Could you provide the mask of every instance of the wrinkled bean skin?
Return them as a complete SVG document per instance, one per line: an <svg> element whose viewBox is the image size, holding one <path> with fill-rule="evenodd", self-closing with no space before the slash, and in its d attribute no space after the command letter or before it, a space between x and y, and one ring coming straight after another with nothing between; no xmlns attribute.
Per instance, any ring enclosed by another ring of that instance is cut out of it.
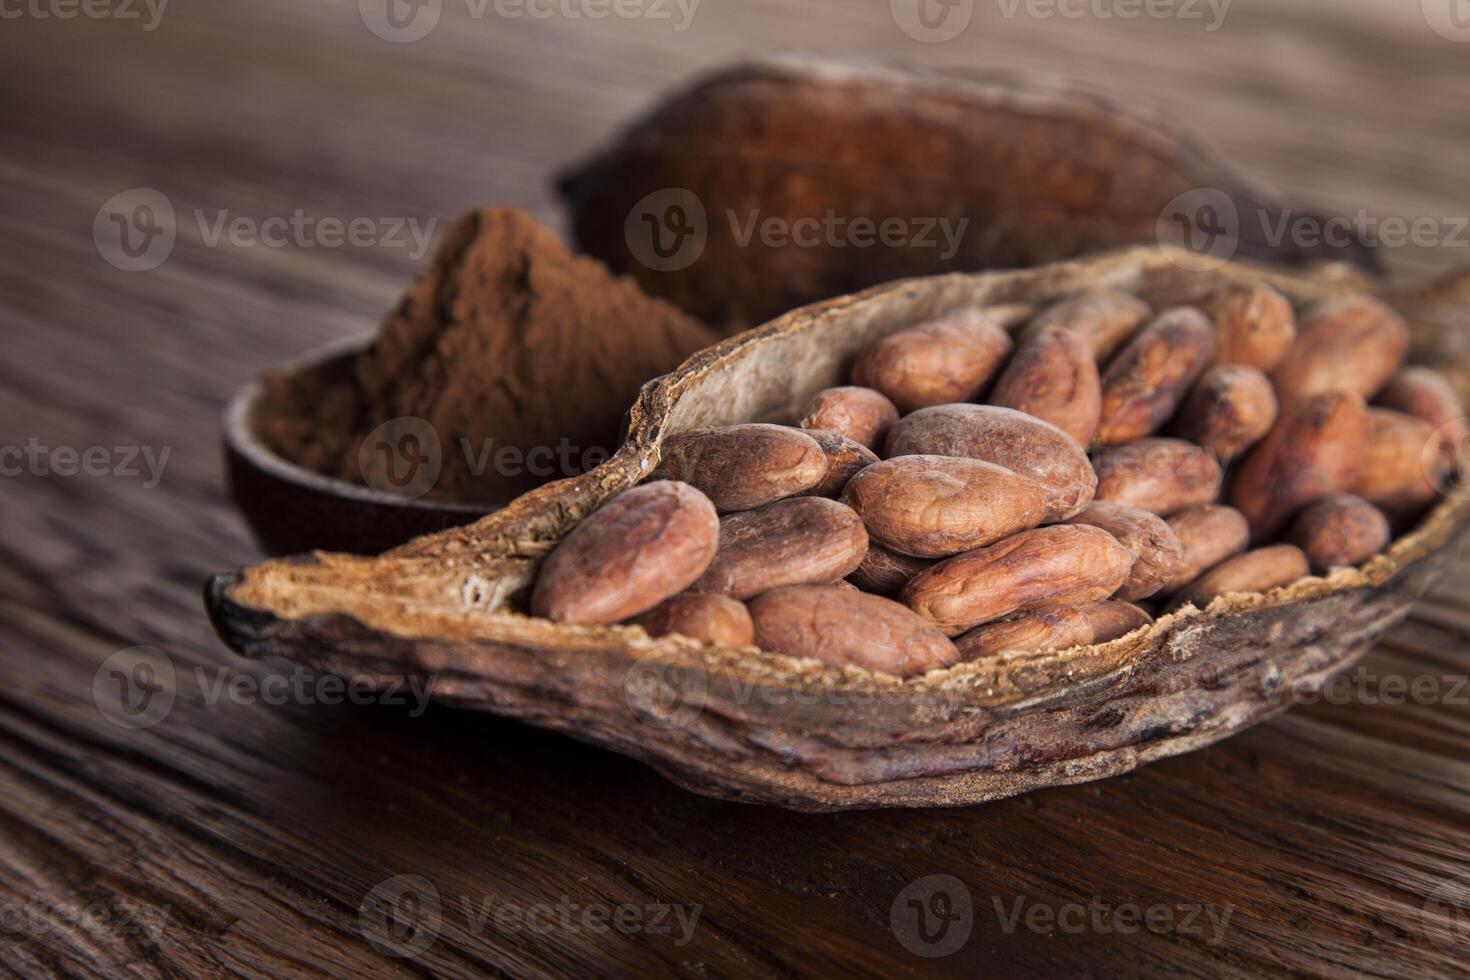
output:
<svg viewBox="0 0 1470 980"><path fill-rule="evenodd" d="M1144 510L1104 501L1094 502L1071 522L1098 527L1112 535L1133 554L1134 562L1127 579L1115 594L1122 600L1144 599L1157 593L1177 574L1183 563L1183 546L1170 526L1160 517Z"/></svg>
<svg viewBox="0 0 1470 980"><path fill-rule="evenodd" d="M1368 409L1361 396L1351 392L1331 392L1316 396L1284 414L1265 439L1246 458L1233 483L1231 502L1251 523L1253 541L1268 542L1299 509L1323 497L1350 489L1371 443L1372 427Z"/></svg>
<svg viewBox="0 0 1470 980"><path fill-rule="evenodd" d="M1140 332L1108 364L1102 375L1101 420L1095 441L1104 446L1122 445L1152 434L1169 420L1191 386L1210 365L1214 355L1214 332L1212 324L1196 309L1182 307L1165 311Z"/></svg>
<svg viewBox="0 0 1470 980"><path fill-rule="evenodd" d="M1372 398L1398 370L1407 355L1410 331L1402 317L1378 300L1365 296L1356 296L1320 303L1309 311L1300 322L1297 338L1272 374L1282 408L1293 407L1317 395L1333 391L1352 391L1366 399Z"/></svg>
<svg viewBox="0 0 1470 980"><path fill-rule="evenodd" d="M1046 514L1046 492L1037 482L996 464L963 457L913 455L884 460L861 471L848 485L841 499L860 515L872 539L895 552L921 558L939 558L984 546L1018 531L1037 526Z"/></svg>
<svg viewBox="0 0 1470 980"><path fill-rule="evenodd" d="M765 593L750 604L757 644L763 649L792 656L811 658L833 667L852 666L905 677L948 666L959 660L954 644L941 632L895 601L835 586L792 586Z"/></svg>
<svg viewBox="0 0 1470 980"><path fill-rule="evenodd" d="M843 386L826 389L817 393L807 405L798 424L801 429L830 431L846 437L876 452L882 447L889 431L899 417L897 409L887 397L874 389L855 386Z"/></svg>
<svg viewBox="0 0 1470 980"><path fill-rule="evenodd" d="M1107 643L1152 622L1152 617L1130 603L1113 599L1085 605L1051 605L1023 612L976 628L954 639L962 660L968 661L1016 653L1043 653L1081 645Z"/></svg>
<svg viewBox="0 0 1470 980"><path fill-rule="evenodd" d="M727 596L685 593L674 597L628 622L643 628L654 638L678 633L706 644L733 647L754 645L754 628L749 612L744 604Z"/></svg>
<svg viewBox="0 0 1470 980"><path fill-rule="evenodd" d="M1268 377L1255 368L1239 365L1217 365L1207 371L1190 391L1174 420L1173 431L1183 438L1202 446L1226 465L1266 436L1279 414L1274 390Z"/></svg>
<svg viewBox="0 0 1470 980"><path fill-rule="evenodd" d="M848 581L864 591L879 595L891 597L899 593L912 578L933 564L932 560L913 557L895 552L871 540L871 534L869 549L859 568L848 577Z"/></svg>
<svg viewBox="0 0 1470 980"><path fill-rule="evenodd" d="M1215 330L1215 363L1223 365L1241 365L1268 373L1282 361L1296 337L1296 319L1291 304L1281 293L1264 284L1223 283L1209 291L1200 302L1200 308L1210 318Z"/></svg>
<svg viewBox="0 0 1470 980"><path fill-rule="evenodd" d="M904 417L893 429L887 444L887 456L928 455L968 457L996 464L1039 482L1047 492L1047 521L1064 521L1082 510L1092 499L1098 480L1081 445L1056 426L1013 409L986 405L955 404L926 408Z"/></svg>
<svg viewBox="0 0 1470 980"><path fill-rule="evenodd" d="M859 516L849 507L825 498L803 497L775 502L750 510L727 515L720 520L718 552L695 586L697 592L726 594L737 599L745 599L785 585L836 582L857 569L867 552L869 538Z"/></svg>
<svg viewBox="0 0 1470 980"><path fill-rule="evenodd" d="M1012 357L988 397L989 404L1012 408L1055 425L1085 447L1091 444L1100 423L1101 403L1101 384L1097 364L1085 340L1075 333L1064 330L1051 330L1023 343Z"/></svg>
<svg viewBox="0 0 1470 980"><path fill-rule="evenodd" d="M847 437L824 430L806 430L808 434L818 443L827 459L828 464L826 474L818 484L803 493L807 495L834 498L839 497L852 476L869 465L878 461L877 455L865 446Z"/></svg>
<svg viewBox="0 0 1470 980"><path fill-rule="evenodd" d="M651 479L683 480L706 494L721 513L749 509L814 488L827 476L828 460L820 445L809 433L790 427L760 423L750 423L723 427L697 429L671 436L663 443L661 460Z"/></svg>
<svg viewBox="0 0 1470 980"><path fill-rule="evenodd" d="M1138 508L1163 516L1191 507L1214 502L1220 494L1223 478L1221 466L1207 450L1182 440L1167 438L1146 438L1127 445L1099 452L1094 462L1098 478L1096 499Z"/></svg>
<svg viewBox="0 0 1470 980"><path fill-rule="evenodd" d="M895 333L875 343L860 357L853 371L853 385L875 389L887 397L902 413L929 406L962 402L975 398L998 371L1013 348L1010 335L979 309L968 309Z"/></svg>
<svg viewBox="0 0 1470 980"><path fill-rule="evenodd" d="M1173 593L1191 582L1210 568L1246 550L1250 542L1250 526L1245 516L1233 508L1221 505L1203 505L1185 509L1171 515L1167 522L1181 543L1183 554L1180 568L1166 583L1163 591Z"/></svg>
<svg viewBox="0 0 1470 980"><path fill-rule="evenodd" d="M693 584L708 567L717 551L720 527L714 505L694 487L673 481L659 481L640 485L615 496L570 532L543 562L531 599L532 614L559 622L586 625L614 624L650 609Z"/></svg>
<svg viewBox="0 0 1470 980"><path fill-rule="evenodd" d="M1215 597L1229 593L1256 593L1287 585L1309 574L1309 563L1304 553L1297 546L1284 544L1260 548L1231 558L1207 572L1183 590L1180 599L1203 609Z"/></svg>
<svg viewBox="0 0 1470 980"><path fill-rule="evenodd" d="M1024 344L1051 330L1060 329L1080 337L1087 345L1096 363L1103 363L1151 317L1151 310L1147 303L1130 294L1112 290L1095 290L1063 298L1033 318L1022 330L1017 340Z"/></svg>
<svg viewBox="0 0 1470 980"><path fill-rule="evenodd" d="M1389 522L1385 515L1365 499L1351 494L1334 494L1316 502L1302 511L1292 526L1288 539L1305 553L1313 570L1323 574L1334 568L1356 566L1382 551L1388 544L1391 534Z"/></svg>
<svg viewBox="0 0 1470 980"><path fill-rule="evenodd" d="M901 601L951 636L1027 608L1051 604L1084 604L1107 599L1125 582L1134 561L1130 552L1105 530L1083 525L1060 525L1021 532L995 544L946 559L915 577L901 593Z"/></svg>

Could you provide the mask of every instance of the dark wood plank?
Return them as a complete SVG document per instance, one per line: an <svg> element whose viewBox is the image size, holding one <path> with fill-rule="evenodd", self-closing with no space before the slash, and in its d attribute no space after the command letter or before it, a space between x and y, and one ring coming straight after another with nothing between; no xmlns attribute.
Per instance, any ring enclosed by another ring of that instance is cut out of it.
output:
<svg viewBox="0 0 1470 980"><path fill-rule="evenodd" d="M1470 634L1465 557L1340 692L1217 747L1112 780L964 810L803 815L710 801L678 791L643 766L525 726L441 708L263 701L219 694L218 682L262 683L284 668L240 662L218 647L201 615L197 591L206 574L256 554L220 485L216 416L231 390L265 366L327 340L370 329L420 263L402 249L210 247L192 212L445 220L480 201L511 201L560 226L549 177L687 74L747 52L799 44L943 63L1063 71L1175 114L1269 189L1322 207L1406 218L1459 215L1469 154L1465 49L1430 32L1418 5L1352 0L1236 0L1218 32L1179 20L1127 22L1015 16L983 3L960 38L926 46L897 30L886 5L814 0L699 5L686 32L652 20L470 17L468 5L446 0L441 25L424 41L390 46L365 29L354 2L246 4L170 5L155 32L121 20L5 20L0 36L0 210L8 233L0 266L0 445L168 449L163 477L6 476L0 508L0 646L10 673L0 697L0 959L15 974L592 974L805 975L1453 975L1470 955L1470 691L1463 690ZM182 218L174 253L152 272L124 273L100 260L89 231L99 205L133 186L160 189ZM164 650L177 674L177 701L162 723L137 732L110 723L92 692L97 671L114 653L143 643ZM944 959L917 957L898 940L891 908L904 890L936 874L956 877L973 900L969 940ZM436 889L442 921L432 942L416 959L387 956L361 922L365 897L396 875L417 875ZM699 914L690 933L595 931L573 921L539 929L493 913L564 905L655 913L664 905ZM1404 248L1388 257L1400 274L1418 278L1465 261L1464 250ZM1436 683L1428 703L1382 704L1388 677ZM1125 904L1176 916L1159 931L1119 929ZM1083 926L1034 931L1024 918L1075 909Z"/></svg>

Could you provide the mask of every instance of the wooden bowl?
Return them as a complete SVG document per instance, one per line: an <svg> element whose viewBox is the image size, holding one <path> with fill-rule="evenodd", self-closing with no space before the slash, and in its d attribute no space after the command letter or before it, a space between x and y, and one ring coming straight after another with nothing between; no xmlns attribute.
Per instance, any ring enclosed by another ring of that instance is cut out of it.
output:
<svg viewBox="0 0 1470 980"><path fill-rule="evenodd" d="M800 309L692 356L679 370L645 388L633 410L628 441L608 463L589 473L537 489L472 526L420 538L375 560L327 553L278 560L214 577L205 600L219 635L244 656L281 656L315 668L388 686L413 675L443 702L517 717L644 760L681 786L709 795L807 809L968 804L1121 773L1146 762L1208 745L1291 706L1293 690L1312 690L1365 651L1429 587L1470 516L1470 494L1450 494L1413 529L1363 565L1258 594L1230 594L1200 609L1190 605L1113 642L1050 653L977 660L906 679L745 648L706 647L679 635L654 639L635 626L564 626L518 612L542 558L583 518L652 471L665 437L691 427L754 420L789 422L813 392L841 381L857 354L887 333L970 304L1028 309L1088 287L1137 288L1176 269L1180 254L1140 249L1018 272L906 280ZM1213 275L1270 282L1300 304L1366 290L1402 309L1415 327L1415 359L1443 366L1462 393L1470 389L1470 357L1465 330L1446 327L1446 318L1465 308L1470 278L1415 292L1399 292L1351 273L1292 273L1231 263Z"/></svg>
<svg viewBox="0 0 1470 980"><path fill-rule="evenodd" d="M397 496L353 482L323 475L291 462L270 449L257 434L265 387L258 380L242 388L228 404L221 422L228 490L263 550L273 556L320 549L366 555L375 554L419 536L461 526L489 513L495 507ZM366 339L356 338L318 350L281 366L288 373L315 372L328 382L346 376L354 356L366 345Z"/></svg>

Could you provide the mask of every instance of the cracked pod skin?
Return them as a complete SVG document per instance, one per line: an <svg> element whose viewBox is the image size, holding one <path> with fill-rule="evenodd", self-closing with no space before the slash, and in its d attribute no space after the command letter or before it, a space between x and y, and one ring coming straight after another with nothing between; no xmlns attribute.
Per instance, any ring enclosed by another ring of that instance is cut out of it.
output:
<svg viewBox="0 0 1470 980"><path fill-rule="evenodd" d="M1181 275L1173 253L1138 249L1013 273L961 274L902 281L794 311L691 357L681 368L647 385L632 411L628 441L611 460L591 472L532 491L472 525L419 538L376 558L314 552L217 575L207 585L206 606L222 639L245 657L283 657L322 671L374 679L420 675L441 702L516 717L643 760L681 786L713 796L807 810L972 804L1044 787L1102 778L1215 742L1286 709L1293 689L1313 690L1368 649L1433 582L1470 514L1469 494L1451 494L1365 565L1257 594L1224 595L1202 610L1188 605L1109 643L1009 658L984 658L903 680L853 667L833 668L749 647L706 646L676 635L655 639L636 626L565 626L524 614L526 596L544 557L585 515L654 471L664 439L693 427L751 421L792 422L814 392L840 382L860 351L891 331L971 304L994 306L1011 329L1055 297L1092 287L1136 289ZM1440 368L1463 395L1470 390L1470 275L1416 292L1401 292L1343 269L1308 275L1231 262L1211 276L1266 281L1299 303L1369 291L1400 309L1415 327L1413 360Z"/></svg>

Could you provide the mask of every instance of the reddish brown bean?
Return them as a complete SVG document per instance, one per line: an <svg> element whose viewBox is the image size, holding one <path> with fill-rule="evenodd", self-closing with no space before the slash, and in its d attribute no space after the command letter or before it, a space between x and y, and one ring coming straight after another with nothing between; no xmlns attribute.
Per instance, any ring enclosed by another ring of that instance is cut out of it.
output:
<svg viewBox="0 0 1470 980"><path fill-rule="evenodd" d="M1023 344L1053 329L1061 329L1081 337L1087 345L1097 363L1104 363L1121 344L1135 334L1151 315L1150 307L1141 300L1127 293L1111 290L1095 290L1063 298L1039 314L1022 329L1019 339Z"/></svg>
<svg viewBox="0 0 1470 980"><path fill-rule="evenodd" d="M1180 511L1168 517L1168 523L1181 543L1183 554L1179 570L1165 583L1164 592L1172 594L1191 582L1210 568L1246 550L1250 541L1250 528L1245 516L1233 508L1221 505L1202 505Z"/></svg>
<svg viewBox="0 0 1470 980"><path fill-rule="evenodd" d="M1441 482L1446 475L1445 461L1435 429L1422 419L1389 409L1369 408L1372 433L1366 456L1349 486L1348 490L1376 505L1392 516L1401 519L1416 515L1438 496Z"/></svg>
<svg viewBox="0 0 1470 980"><path fill-rule="evenodd" d="M991 404L1015 409L1052 423L1085 447L1091 444L1100 422L1101 388L1097 364L1087 342L1078 333L1054 328L1023 343L1013 356L988 397Z"/></svg>
<svg viewBox="0 0 1470 980"><path fill-rule="evenodd" d="M1290 584L1309 574L1309 563L1304 553L1294 545L1277 545L1246 552L1226 561L1207 572L1183 590L1181 599L1203 609L1215 597L1231 593L1259 593Z"/></svg>
<svg viewBox="0 0 1470 980"><path fill-rule="evenodd" d="M1216 364L1241 365L1269 373L1282 361L1296 336L1296 320L1291 304L1282 294L1266 284L1222 283L1210 290L1200 302L1200 307L1214 324L1216 344Z"/></svg>
<svg viewBox="0 0 1470 980"><path fill-rule="evenodd" d="M798 424L801 429L830 431L846 437L875 451L881 448L890 428L898 419L898 410L887 397L874 389L855 386L844 386L826 389L816 394L808 404Z"/></svg>
<svg viewBox="0 0 1470 980"><path fill-rule="evenodd" d="M922 407L968 401L977 396L996 373L1013 347L1008 333L980 309L966 309L902 331L878 341L860 357L853 371L853 384L873 388L889 398L900 412L910 412Z"/></svg>
<svg viewBox="0 0 1470 980"><path fill-rule="evenodd" d="M885 596L895 596L915 576L933 564L932 560L917 558L895 552L871 540L871 535L869 549L858 569L848 577L848 581L867 592Z"/></svg>
<svg viewBox="0 0 1470 980"><path fill-rule="evenodd" d="M857 472L878 461L877 455L865 446L845 436L823 430L812 429L806 432L819 444L828 462L826 474L816 486L804 492L806 495L835 498L841 494L848 482Z"/></svg>
<svg viewBox="0 0 1470 980"><path fill-rule="evenodd" d="M1366 296L1356 296L1317 304L1302 318L1296 339L1272 375L1283 408L1295 406L1315 396L1332 391L1349 391L1370 399L1397 372L1406 355L1409 342L1409 329L1401 316L1380 301Z"/></svg>
<svg viewBox="0 0 1470 980"><path fill-rule="evenodd" d="M1349 494L1334 494L1316 502L1303 510L1294 523L1288 539L1305 553L1313 570L1323 574L1335 567L1356 566L1383 550L1391 539L1389 522L1383 513L1363 498Z"/></svg>
<svg viewBox="0 0 1470 980"><path fill-rule="evenodd" d="M1181 440L1169 438L1149 438L1099 452L1093 462L1099 480L1095 498L1145 510L1164 516L1183 509L1213 502L1220 494L1223 478L1221 467L1212 454L1200 447Z"/></svg>
<svg viewBox="0 0 1470 980"><path fill-rule="evenodd" d="M1190 391L1174 420L1173 431L1182 437L1201 446L1210 452L1223 464L1227 464L1265 436L1277 418L1278 408L1274 390L1267 376L1255 368L1241 365L1217 365L1206 372Z"/></svg>
<svg viewBox="0 0 1470 980"><path fill-rule="evenodd" d="M758 423L692 430L669 437L662 445L661 460L652 478L684 481L704 492L722 513L747 509L800 493L818 485L827 474L828 462L821 446L807 433L791 427Z"/></svg>
<svg viewBox="0 0 1470 980"><path fill-rule="evenodd" d="M651 610L631 620L631 624L640 626L655 638L675 634L686 636L706 644L735 647L754 645L753 623L745 604L726 596L686 593L673 597Z"/></svg>
<svg viewBox="0 0 1470 980"><path fill-rule="evenodd" d="M1117 599L1132 600L1146 598L1159 592L1177 573L1183 563L1183 548L1178 538L1168 524L1160 517L1147 511L1106 501L1095 501L1071 522L1098 527L1112 535L1129 550L1134 560L1129 576L1117 592Z"/></svg>
<svg viewBox="0 0 1470 980"><path fill-rule="evenodd" d="M757 644L763 649L792 656L810 658L834 667L855 666L899 676L910 676L951 665L958 659L958 651L944 634L900 604L884 598L833 586L792 586L770 591L750 603Z"/></svg>
<svg viewBox="0 0 1470 980"><path fill-rule="evenodd" d="M1127 443L1151 434L1168 421L1190 387L1209 366L1214 353L1213 325L1198 310L1182 307L1166 311L1148 325L1111 360L1102 376L1101 420L1096 439L1102 445L1112 446Z"/></svg>
<svg viewBox="0 0 1470 980"><path fill-rule="evenodd" d="M740 600L781 586L814 583L831 583L846 577L859 566L868 549L868 537L859 516L850 507L824 498L806 497L774 502L752 510L727 515L720 520L718 552L695 586L697 592L726 594Z"/></svg>

